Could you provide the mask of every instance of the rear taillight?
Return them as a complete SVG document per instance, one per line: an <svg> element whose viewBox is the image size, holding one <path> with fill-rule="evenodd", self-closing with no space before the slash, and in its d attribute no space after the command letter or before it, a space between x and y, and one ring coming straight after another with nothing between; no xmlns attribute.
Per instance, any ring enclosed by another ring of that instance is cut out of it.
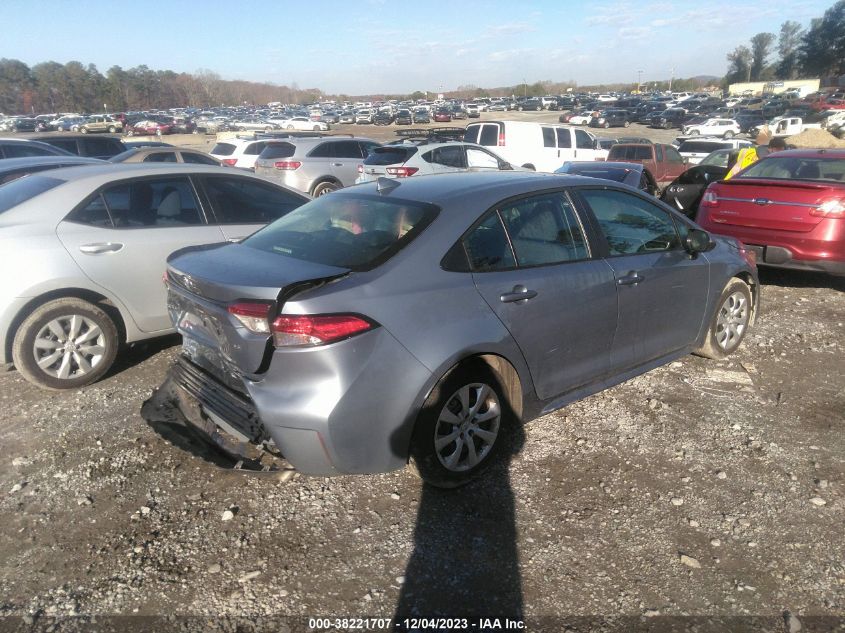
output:
<svg viewBox="0 0 845 633"><path fill-rule="evenodd" d="M499 134L498 139L497 146L502 147L506 146L505 145L505 134L504 130L501 130Z"/></svg>
<svg viewBox="0 0 845 633"><path fill-rule="evenodd" d="M274 161L274 167L279 170L294 170L298 169L301 165L301 161Z"/></svg>
<svg viewBox="0 0 845 633"><path fill-rule="evenodd" d="M274 320L271 326L275 347L298 346L311 346L328 344L342 340L370 330L376 327L374 323L360 316L348 314L337 315L281 315Z"/></svg>
<svg viewBox="0 0 845 633"><path fill-rule="evenodd" d="M743 244L739 242L739 250L740 254L746 261L751 267L756 267L757 263L757 252L748 248Z"/></svg>
<svg viewBox="0 0 845 633"><path fill-rule="evenodd" d="M711 208L718 206L719 202L719 198L715 191L707 190L703 196L699 206Z"/></svg>
<svg viewBox="0 0 845 633"><path fill-rule="evenodd" d="M241 302L228 305L228 312L232 315L251 332L257 334L269 334L271 330L269 320L269 315L272 305L271 303L249 302Z"/></svg>
<svg viewBox="0 0 845 633"><path fill-rule="evenodd" d="M389 175L397 177L407 177L411 176L417 172L419 168L411 167L406 167L387 167L385 172Z"/></svg>
<svg viewBox="0 0 845 633"><path fill-rule="evenodd" d="M237 159L233 158L229 158L231 159L223 159L222 162L223 165L226 166L234 167L237 163Z"/></svg>
<svg viewBox="0 0 845 633"><path fill-rule="evenodd" d="M841 219L845 218L845 200L837 199L831 199L825 201L816 207L810 210L810 215L830 219Z"/></svg>

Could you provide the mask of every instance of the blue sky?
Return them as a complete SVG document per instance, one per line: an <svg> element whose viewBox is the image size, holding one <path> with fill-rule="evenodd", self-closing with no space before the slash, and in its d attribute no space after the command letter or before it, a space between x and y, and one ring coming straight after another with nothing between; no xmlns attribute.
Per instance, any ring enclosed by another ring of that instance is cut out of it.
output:
<svg viewBox="0 0 845 633"><path fill-rule="evenodd" d="M777 33L783 20L795 20L806 26L811 18L820 16L835 0L653 1L649 0L576 2L571 0L522 1L358 0L312 2L279 0L240 0L234 2L174 0L130 3L66 0L37 1L3 0L0 57L17 58L30 65L45 61L94 63L103 73L114 64L127 68L143 64L151 68L191 72L208 68L225 78L264 81L347 94L450 90L466 84L491 87L543 80L574 80L580 84L636 81L640 69L644 81L668 78L673 67L676 77L704 74L723 75L726 69L725 54L760 30Z"/></svg>

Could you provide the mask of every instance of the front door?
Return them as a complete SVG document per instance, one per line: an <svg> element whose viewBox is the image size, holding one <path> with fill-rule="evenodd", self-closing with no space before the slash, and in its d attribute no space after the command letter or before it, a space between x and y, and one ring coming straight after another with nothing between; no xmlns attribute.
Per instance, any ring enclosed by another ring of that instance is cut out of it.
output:
<svg viewBox="0 0 845 633"><path fill-rule="evenodd" d="M508 202L491 211L465 239L465 247L470 259L475 285L486 302L508 330L521 350L531 372L537 394L542 399L548 399L592 381L608 371L617 315L616 289L613 272L604 260L592 257L580 220L565 193L552 192Z"/></svg>
<svg viewBox="0 0 845 633"><path fill-rule="evenodd" d="M695 342L704 318L709 287L709 263L704 255L691 256L682 246L682 237L687 225L659 206L635 194L618 190L585 188L578 191L592 211L608 245L607 263L612 267L618 292L619 320L613 344L611 363L613 372L623 371L691 345Z"/></svg>

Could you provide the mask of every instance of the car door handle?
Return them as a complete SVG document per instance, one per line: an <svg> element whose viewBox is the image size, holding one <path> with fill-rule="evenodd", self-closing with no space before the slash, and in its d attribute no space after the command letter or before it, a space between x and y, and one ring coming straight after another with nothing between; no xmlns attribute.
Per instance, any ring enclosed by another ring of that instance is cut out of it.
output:
<svg viewBox="0 0 845 633"><path fill-rule="evenodd" d="M526 301L537 296L537 291L527 289L524 285L516 285L511 292L500 294L500 302L506 303Z"/></svg>
<svg viewBox="0 0 845 633"><path fill-rule="evenodd" d="M83 253L92 255L110 253L119 251L123 248L124 244L107 242L108 243L97 243L87 244L79 246L79 250Z"/></svg>
<svg viewBox="0 0 845 633"><path fill-rule="evenodd" d="M345 164L336 162L332 164L334 165L332 166L342 166Z"/></svg>
<svg viewBox="0 0 845 633"><path fill-rule="evenodd" d="M636 285L644 281L645 278L634 271L624 276L617 279L617 285Z"/></svg>

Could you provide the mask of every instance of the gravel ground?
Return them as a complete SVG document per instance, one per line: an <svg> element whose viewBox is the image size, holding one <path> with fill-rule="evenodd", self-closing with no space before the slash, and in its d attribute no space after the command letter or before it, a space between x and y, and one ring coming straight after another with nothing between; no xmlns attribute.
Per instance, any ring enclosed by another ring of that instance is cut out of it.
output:
<svg viewBox="0 0 845 633"><path fill-rule="evenodd" d="M222 470L165 442L144 423L138 411L179 351L176 338L130 348L111 375L94 386L71 393L41 392L12 371L0 375L0 617L0 630L72 630L104 630L110 624L122 630L307 630L307 616L390 617L396 614L524 617L528 631L653 630L683 624L703 630L845 630L845 437L841 431L845 415L845 279L811 274L763 270L762 314L737 354L723 362L687 357L524 426L509 464L476 485L455 491L426 489L408 472L326 479L295 475L286 481ZM473 619L471 630L497 630Z"/></svg>

